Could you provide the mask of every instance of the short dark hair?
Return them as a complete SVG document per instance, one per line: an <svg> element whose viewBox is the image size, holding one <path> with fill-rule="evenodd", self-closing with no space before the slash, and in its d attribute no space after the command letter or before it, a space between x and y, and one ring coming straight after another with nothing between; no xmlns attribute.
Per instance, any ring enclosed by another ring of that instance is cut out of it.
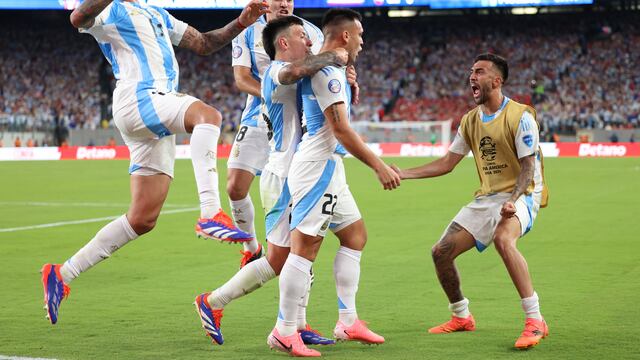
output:
<svg viewBox="0 0 640 360"><path fill-rule="evenodd" d="M347 8L332 8L325 13L323 17L321 25L323 30L328 26L339 25L347 21L356 21L354 20L362 21L362 17L360 13L351 9Z"/></svg>
<svg viewBox="0 0 640 360"><path fill-rule="evenodd" d="M270 59L273 60L275 59L276 51L276 47L275 42L277 38L282 32L287 30L293 25L297 25L304 26L303 20L296 16L289 16L283 17L270 21L263 30L262 36L262 40L264 48Z"/></svg>
<svg viewBox="0 0 640 360"><path fill-rule="evenodd" d="M488 61L492 62L495 67L499 70L503 79L503 83L507 81L509 73L508 63L506 59L498 55L490 53L484 53L479 55L475 58L474 62L483 61Z"/></svg>

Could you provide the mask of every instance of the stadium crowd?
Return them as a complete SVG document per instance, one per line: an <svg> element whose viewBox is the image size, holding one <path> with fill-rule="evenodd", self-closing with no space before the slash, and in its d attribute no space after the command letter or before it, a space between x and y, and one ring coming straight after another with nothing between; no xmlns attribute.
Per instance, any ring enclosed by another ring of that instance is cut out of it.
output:
<svg viewBox="0 0 640 360"><path fill-rule="evenodd" d="M490 51L504 55L510 61L510 76L505 89L506 95L536 106L544 135L549 139L552 133L570 134L581 128L610 129L640 127L640 56L640 33L633 16L616 16L615 27L608 27L605 16L598 22L592 17L573 16L575 21L558 21L559 17L505 17L499 19L476 17L472 22L461 18L444 18L433 21L414 20L391 27L380 26L386 19L366 19L365 24L365 45L357 64L361 91L360 104L353 107L353 121L423 121L452 119L456 121L473 105L467 78L472 59L478 53ZM0 131L44 129L51 130L63 126L73 129L109 126L111 89L114 84L109 68L91 36L74 33L70 26L58 29L17 25L7 28L0 40ZM203 57L178 49L177 54L181 70L180 89L218 107L224 116L223 130L233 133L245 103L245 97L234 86L229 47L211 56Z"/></svg>

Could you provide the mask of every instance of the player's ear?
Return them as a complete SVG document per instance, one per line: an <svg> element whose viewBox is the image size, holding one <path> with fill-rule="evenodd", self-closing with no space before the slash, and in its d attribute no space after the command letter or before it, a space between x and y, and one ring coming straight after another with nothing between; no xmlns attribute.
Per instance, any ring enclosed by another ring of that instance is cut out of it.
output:
<svg viewBox="0 0 640 360"><path fill-rule="evenodd" d="M286 37L283 36L278 38L278 45L283 49L287 49L288 47L288 42L286 38Z"/></svg>
<svg viewBox="0 0 640 360"><path fill-rule="evenodd" d="M348 42L349 44L350 34L348 30L344 30L342 33L342 39L346 45Z"/></svg>

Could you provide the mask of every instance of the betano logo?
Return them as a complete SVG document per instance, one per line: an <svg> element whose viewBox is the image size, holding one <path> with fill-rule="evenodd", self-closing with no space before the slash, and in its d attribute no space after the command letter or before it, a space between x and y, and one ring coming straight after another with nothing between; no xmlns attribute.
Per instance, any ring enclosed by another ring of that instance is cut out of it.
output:
<svg viewBox="0 0 640 360"><path fill-rule="evenodd" d="M625 157L627 150L626 146L620 145L607 145L599 144L595 145L587 143L583 143L585 144L580 144L578 156L582 157L595 156L610 156Z"/></svg>
<svg viewBox="0 0 640 360"><path fill-rule="evenodd" d="M76 155L76 159L114 159L116 156L116 150L112 148L106 148L84 147L78 147Z"/></svg>

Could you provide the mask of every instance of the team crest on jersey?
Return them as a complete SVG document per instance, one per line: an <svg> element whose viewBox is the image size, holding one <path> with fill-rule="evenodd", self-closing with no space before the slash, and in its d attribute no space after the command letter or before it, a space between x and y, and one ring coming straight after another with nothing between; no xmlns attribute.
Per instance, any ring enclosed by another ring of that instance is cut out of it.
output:
<svg viewBox="0 0 640 360"><path fill-rule="evenodd" d="M333 79L329 81L328 86L329 91L333 93L339 93L341 89L341 85L338 79Z"/></svg>
<svg viewBox="0 0 640 360"><path fill-rule="evenodd" d="M496 154L496 145L491 138L492 137L486 136L481 139L479 149L482 155L481 156L483 160L487 161L491 161L495 160Z"/></svg>
<svg viewBox="0 0 640 360"><path fill-rule="evenodd" d="M527 146L531 148L533 144L533 139L532 135L526 134L528 135L523 136L522 140Z"/></svg>
<svg viewBox="0 0 640 360"><path fill-rule="evenodd" d="M241 47L239 46L235 46L232 51L232 54L233 58L239 58L242 54L243 51Z"/></svg>
<svg viewBox="0 0 640 360"><path fill-rule="evenodd" d="M328 218L323 224L320 229L320 231L326 231L330 224L330 220Z"/></svg>

